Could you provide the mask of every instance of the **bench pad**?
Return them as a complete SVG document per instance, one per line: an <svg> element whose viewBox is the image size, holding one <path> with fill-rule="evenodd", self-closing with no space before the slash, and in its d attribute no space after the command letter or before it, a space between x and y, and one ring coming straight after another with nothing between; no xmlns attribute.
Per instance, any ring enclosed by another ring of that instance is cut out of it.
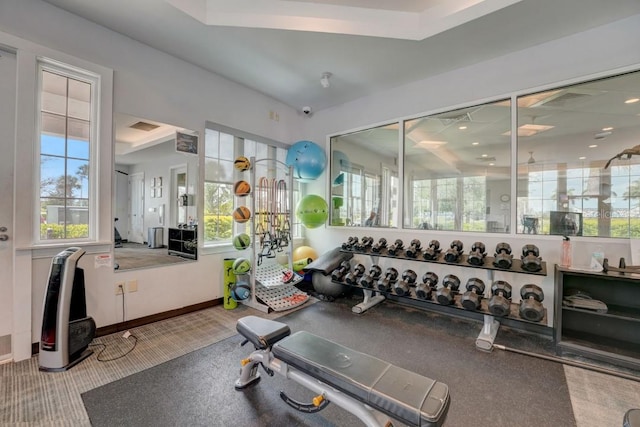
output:
<svg viewBox="0 0 640 427"><path fill-rule="evenodd" d="M274 344L272 348L274 356L291 366L383 412L392 417L412 426L440 426L444 421L449 405L449 387L442 383L398 367L372 356L358 352L305 331L300 331Z"/></svg>
<svg viewBox="0 0 640 427"><path fill-rule="evenodd" d="M255 348L263 350L268 348L278 341L290 335L291 332L289 326L283 323L254 316L245 316L238 320L236 326L236 330L243 336L253 344Z"/></svg>

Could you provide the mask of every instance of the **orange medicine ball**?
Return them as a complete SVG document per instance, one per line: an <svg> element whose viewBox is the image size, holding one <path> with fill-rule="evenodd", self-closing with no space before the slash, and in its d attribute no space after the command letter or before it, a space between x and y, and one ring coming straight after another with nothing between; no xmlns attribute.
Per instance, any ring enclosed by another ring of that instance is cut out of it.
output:
<svg viewBox="0 0 640 427"><path fill-rule="evenodd" d="M241 181L237 181L234 185L234 194L239 197L243 197L248 195L251 191L251 187L249 183L243 180L239 180Z"/></svg>
<svg viewBox="0 0 640 427"><path fill-rule="evenodd" d="M251 216L251 213L249 209L245 206L240 206L234 210L233 215L234 220L239 223L243 223L249 220Z"/></svg>

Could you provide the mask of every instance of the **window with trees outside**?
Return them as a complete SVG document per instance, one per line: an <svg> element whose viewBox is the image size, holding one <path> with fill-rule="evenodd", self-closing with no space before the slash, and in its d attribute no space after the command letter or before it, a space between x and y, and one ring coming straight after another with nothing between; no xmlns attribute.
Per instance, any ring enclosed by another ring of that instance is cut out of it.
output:
<svg viewBox="0 0 640 427"><path fill-rule="evenodd" d="M230 244L234 233L245 232L252 234L245 228L252 225L250 220L248 224L235 224L232 217L234 206L237 201L233 191L234 183L240 179L250 182L250 171L241 172L234 168L234 160L240 156L258 159L272 159L285 164L287 151L286 145L253 135L208 122L205 132L205 169L204 192L204 246L212 246L226 244ZM266 176L282 179L274 162L261 162L253 169L256 176ZM299 198L299 193L296 180L294 183L293 194L294 206L290 208L292 213ZM300 235L300 226L294 222L291 226L291 232L294 238Z"/></svg>
<svg viewBox="0 0 640 427"><path fill-rule="evenodd" d="M87 72L52 64L42 61L39 65L39 142L38 146L40 187L39 194L39 241L46 241L69 239L89 239L96 233L91 229L93 213L91 209L94 200L92 168L95 163L93 155L97 130L95 116L97 101L97 85L98 77Z"/></svg>

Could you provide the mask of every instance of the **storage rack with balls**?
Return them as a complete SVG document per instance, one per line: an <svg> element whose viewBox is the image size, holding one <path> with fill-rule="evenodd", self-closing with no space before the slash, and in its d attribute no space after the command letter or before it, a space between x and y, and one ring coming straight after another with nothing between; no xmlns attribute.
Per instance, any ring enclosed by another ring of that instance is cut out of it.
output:
<svg viewBox="0 0 640 427"><path fill-rule="evenodd" d="M293 250L293 241L291 233L293 197L293 172L291 167L275 159L269 158L262 159L238 157L234 164L241 174L249 174L249 182L243 177L234 184L235 206L233 217L238 225L233 240L235 248L249 254L238 259L237 283L249 288L249 293L245 288L239 302L264 312L275 311L283 311L305 303L308 299L308 295L293 286L303 278L293 274L292 256ZM260 169L264 169L268 176L257 176ZM249 245L243 235L248 235L250 239ZM280 264L282 258L286 258L286 263ZM232 295L241 296L233 291Z"/></svg>
<svg viewBox="0 0 640 427"><path fill-rule="evenodd" d="M483 320L483 328L475 342L478 349L491 351L496 334L501 323L513 328L548 335L546 309L543 304L544 294L540 287L524 279L519 291L521 302L517 304L512 302L512 294L518 291L514 283L496 279L494 273L498 271L528 275L547 276L547 269L536 245L524 245L521 254L513 254L511 246L506 242L497 243L493 257L487 254L487 249L482 242L475 242L466 252L462 241L454 240L447 246L434 239L423 245L417 238L406 244L400 238L390 242L383 238L376 241L369 237L348 237L341 247L340 251L369 256L372 266L366 267L356 260L345 262L332 272L332 281L361 288L365 299L351 310L361 313L387 299L409 304L418 307L466 318ZM459 278L459 267L475 269L478 273L464 281ZM392 258L398 261L385 268L379 267L380 258ZM446 273L439 276L429 266L435 264L446 266ZM421 262L424 268L413 261Z"/></svg>

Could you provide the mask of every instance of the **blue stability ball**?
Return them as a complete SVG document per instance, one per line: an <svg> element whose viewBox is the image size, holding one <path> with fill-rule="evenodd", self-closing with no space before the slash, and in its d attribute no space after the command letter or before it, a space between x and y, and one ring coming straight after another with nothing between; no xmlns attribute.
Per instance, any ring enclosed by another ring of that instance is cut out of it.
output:
<svg viewBox="0 0 640 427"><path fill-rule="evenodd" d="M286 164L293 167L294 178L302 182L309 182L318 178L325 169L327 161L326 154L323 148L316 144L310 141L303 140L295 143L288 150L286 160Z"/></svg>

